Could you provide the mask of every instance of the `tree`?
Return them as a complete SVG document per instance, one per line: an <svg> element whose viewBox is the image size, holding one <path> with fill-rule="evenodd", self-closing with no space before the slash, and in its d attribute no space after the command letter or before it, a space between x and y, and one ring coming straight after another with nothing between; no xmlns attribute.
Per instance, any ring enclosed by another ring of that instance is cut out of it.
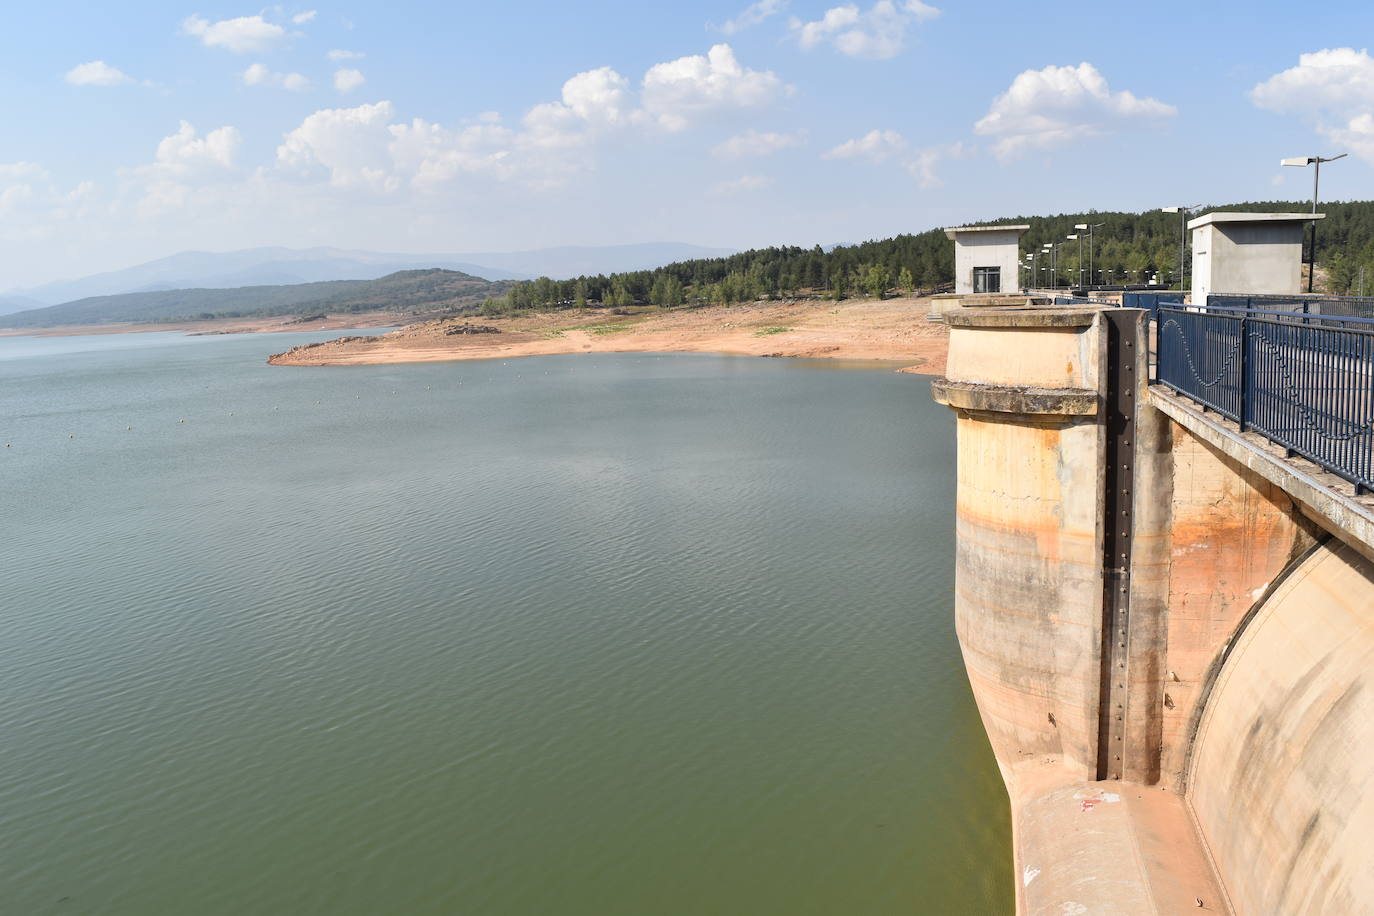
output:
<svg viewBox="0 0 1374 916"><path fill-rule="evenodd" d="M916 285L914 277L910 268L903 266L900 271L898 285L900 289L908 293L913 293L916 289Z"/></svg>
<svg viewBox="0 0 1374 916"><path fill-rule="evenodd" d="M625 307L634 305L634 298L625 285L623 281L618 278L612 283L608 304L614 307Z"/></svg>
<svg viewBox="0 0 1374 916"><path fill-rule="evenodd" d="M847 279L843 272L832 274L830 279L831 293L831 297L837 301L844 300L847 296Z"/></svg>
<svg viewBox="0 0 1374 916"><path fill-rule="evenodd" d="M683 285L679 279L675 276L670 275L665 282L662 304L671 307L681 306L685 301L685 291Z"/></svg>
<svg viewBox="0 0 1374 916"><path fill-rule="evenodd" d="M870 264L859 268L859 283L864 292L871 298L883 298L890 285L891 278L890 273L886 267L880 264Z"/></svg>

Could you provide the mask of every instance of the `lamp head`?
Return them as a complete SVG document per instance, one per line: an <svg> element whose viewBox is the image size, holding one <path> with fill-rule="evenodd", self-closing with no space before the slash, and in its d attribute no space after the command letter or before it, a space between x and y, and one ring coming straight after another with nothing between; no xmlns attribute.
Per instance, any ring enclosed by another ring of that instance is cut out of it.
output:
<svg viewBox="0 0 1374 916"><path fill-rule="evenodd" d="M1281 165L1285 166L1304 167L1318 161L1318 157L1289 157L1281 160Z"/></svg>

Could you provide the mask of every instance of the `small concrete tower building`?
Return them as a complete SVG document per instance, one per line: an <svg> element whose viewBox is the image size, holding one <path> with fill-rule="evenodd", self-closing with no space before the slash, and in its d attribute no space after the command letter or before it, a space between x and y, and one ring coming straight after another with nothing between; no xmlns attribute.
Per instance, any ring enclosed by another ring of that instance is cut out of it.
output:
<svg viewBox="0 0 1374 916"><path fill-rule="evenodd" d="M1213 212L1189 221L1187 225L1192 234L1192 304L1203 305L1208 294L1296 294L1302 292L1302 260L1304 232L1311 222L1324 218L1323 214L1238 212Z"/></svg>
<svg viewBox="0 0 1374 916"><path fill-rule="evenodd" d="M955 293L963 295L1002 294L1017 294L1021 292L1019 272L1019 239L1029 229L1029 225L996 225L947 228L944 232L955 244Z"/></svg>

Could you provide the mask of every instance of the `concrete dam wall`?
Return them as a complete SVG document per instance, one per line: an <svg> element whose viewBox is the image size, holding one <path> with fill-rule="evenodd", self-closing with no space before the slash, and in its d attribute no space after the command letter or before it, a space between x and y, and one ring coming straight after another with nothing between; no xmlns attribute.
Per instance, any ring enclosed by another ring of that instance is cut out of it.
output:
<svg viewBox="0 0 1374 916"><path fill-rule="evenodd" d="M1019 913L1374 913L1374 537L1374 501L1344 491L1149 382L1150 331L1142 313L1118 309L1005 310L953 312L948 376L933 383L934 396L958 414L956 625L971 683L1012 804Z"/></svg>
<svg viewBox="0 0 1374 916"><path fill-rule="evenodd" d="M1206 705L1197 738L1187 796L1197 822L1238 913L1362 913L1374 908L1374 848L1374 789L1370 756L1374 749L1374 700L1369 677L1374 668L1374 565L1350 547L1334 542L1317 547L1257 609L1230 651Z"/></svg>

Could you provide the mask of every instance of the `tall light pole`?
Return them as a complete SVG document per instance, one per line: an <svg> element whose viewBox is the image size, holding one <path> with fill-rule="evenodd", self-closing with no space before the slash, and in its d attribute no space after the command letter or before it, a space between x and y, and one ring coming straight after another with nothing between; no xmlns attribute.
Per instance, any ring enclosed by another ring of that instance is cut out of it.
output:
<svg viewBox="0 0 1374 916"><path fill-rule="evenodd" d="M1345 158L1348 154L1344 153L1333 157L1292 157L1281 160L1281 166L1304 167L1308 165L1314 165L1314 187L1311 212L1315 216L1317 211L1320 165L1324 162L1330 162ZM1311 230L1308 267L1308 293L1312 293L1315 270L1315 260L1317 239L1316 230L1316 219L1311 220Z"/></svg>
<svg viewBox="0 0 1374 916"><path fill-rule="evenodd" d="M1066 236L1066 240L1077 240L1078 244L1078 258L1077 260L1078 286L1082 288L1082 274L1083 270L1082 261L1082 240L1079 234L1075 233Z"/></svg>
<svg viewBox="0 0 1374 916"><path fill-rule="evenodd" d="M1186 206L1162 207L1162 211L1168 213L1178 213L1180 217L1180 233L1178 274L1180 291L1184 291L1184 281L1186 272L1185 265L1185 241L1187 216L1190 211L1199 209L1201 205Z"/></svg>
<svg viewBox="0 0 1374 916"><path fill-rule="evenodd" d="M1088 284L1090 286L1094 283L1093 244L1093 229L1103 227L1105 223L1101 224L1075 224L1074 228L1077 230L1087 230L1089 238Z"/></svg>
<svg viewBox="0 0 1374 916"><path fill-rule="evenodd" d="M1048 253L1050 260L1049 273L1050 271L1050 285L1057 290L1056 249L1054 243L1044 243L1041 249Z"/></svg>

